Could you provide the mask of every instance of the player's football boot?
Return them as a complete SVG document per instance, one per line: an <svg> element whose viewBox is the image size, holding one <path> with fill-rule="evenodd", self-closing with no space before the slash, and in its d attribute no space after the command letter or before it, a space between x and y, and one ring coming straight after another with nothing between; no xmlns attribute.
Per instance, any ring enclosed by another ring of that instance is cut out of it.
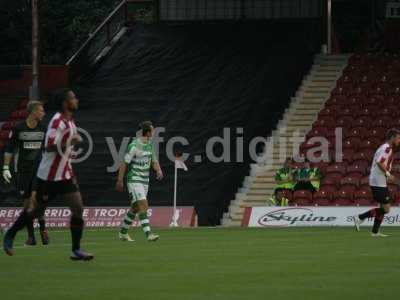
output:
<svg viewBox="0 0 400 300"><path fill-rule="evenodd" d="M85 261L89 261L93 259L94 259L94 255L81 250L73 250L70 257L71 260L74 260L79 261L77 260Z"/></svg>
<svg viewBox="0 0 400 300"><path fill-rule="evenodd" d="M7 255L12 256L14 255L13 244L13 239L8 232L6 232L3 239L3 249Z"/></svg>
<svg viewBox="0 0 400 300"><path fill-rule="evenodd" d="M371 233L371 236L374 237L388 237L389 235L378 232L379 233Z"/></svg>
<svg viewBox="0 0 400 300"><path fill-rule="evenodd" d="M354 219L354 223L356 231L360 231L360 226L364 221L365 220L361 220L358 215L356 215L352 218Z"/></svg>
<svg viewBox="0 0 400 300"><path fill-rule="evenodd" d="M147 240L150 241L157 241L159 239L159 235L152 233L151 233L147 236Z"/></svg>
<svg viewBox="0 0 400 300"><path fill-rule="evenodd" d="M121 241L134 242L135 240L128 235L130 234L125 233L127 234L124 234L120 232L119 233L119 238Z"/></svg>
<svg viewBox="0 0 400 300"><path fill-rule="evenodd" d="M43 245L47 245L49 244L49 240L48 231L46 230L41 230L40 232L41 240Z"/></svg>
<svg viewBox="0 0 400 300"><path fill-rule="evenodd" d="M26 240L24 245L27 246L35 246L37 245L36 241L34 237L28 237L28 239Z"/></svg>

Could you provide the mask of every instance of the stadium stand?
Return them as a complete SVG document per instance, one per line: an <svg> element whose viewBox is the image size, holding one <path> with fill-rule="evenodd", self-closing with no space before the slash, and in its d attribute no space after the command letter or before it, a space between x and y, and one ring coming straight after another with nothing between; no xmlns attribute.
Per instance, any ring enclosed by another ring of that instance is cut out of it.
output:
<svg viewBox="0 0 400 300"><path fill-rule="evenodd" d="M308 141L315 136L321 136L330 141L331 156L329 164L316 164L321 168L323 175L320 191L313 193L298 191L287 195L291 205L369 205L373 202L368 184L368 174L373 155L377 147L383 142L385 133L390 128L399 127L399 118L400 108L398 104L400 100L400 60L397 54L366 54L351 56L341 76L326 101L322 100L320 111L316 108L317 117L315 121L311 121L312 127L305 134L305 139L300 148L300 154L317 144ZM272 189L270 171L264 171L265 167L260 163L252 168L254 176L247 179L250 183L247 193L241 195L236 201L237 205L230 208L230 214L225 216L225 222L236 226L236 221L240 219L243 207L250 205L254 206L265 205L265 194L270 194ZM334 162L334 148L333 131L335 127L343 127L343 162ZM306 107L301 104L296 107L292 102L291 108L294 114L301 115ZM397 185L390 185L394 201L398 203L399 191ZM287 112L283 120L293 120ZM274 148L273 154L279 154L274 150L279 148Z"/></svg>
<svg viewBox="0 0 400 300"><path fill-rule="evenodd" d="M166 133L161 135L167 140L173 136L183 136L189 140L190 145L181 149L192 155L188 163L190 172L181 175L178 205L195 205L199 218L199 225L214 225L219 223L223 212L227 210L235 188L246 174L251 160L245 150L244 163L214 164L205 158L206 141L213 136L222 136L224 127L244 128L244 150L253 136L268 136L281 116L304 75L310 68L314 54L319 50L319 34L310 34L320 31L311 20L287 22L265 22L245 23L173 26L157 25L136 25L127 32L106 58L87 74L75 88L81 101L81 110L77 116L78 125L90 133L94 143L93 152L89 159L75 167L83 194L87 205L127 205L127 195L114 193L115 175L106 169L114 164L105 137L112 137L118 150L123 137L133 137L140 121L151 119L157 126L166 127ZM160 183L153 182L149 197L152 205L172 205L173 164L165 157L165 143L161 149L160 159L166 173L166 179ZM15 122L25 117L23 102L20 108L13 112L1 129L0 137L2 148ZM204 160L200 163L193 163L193 155L201 155ZM230 157L236 157L236 149L231 149ZM16 205L11 200L3 205ZM282 37L282 29L290 33ZM232 139L237 133L231 132Z"/></svg>
<svg viewBox="0 0 400 300"><path fill-rule="evenodd" d="M213 136L222 136L224 127L236 128L241 126L245 133L244 144L246 150L251 137L268 135L278 121L301 80L310 67L314 54L318 49L318 43L310 34L316 27L309 23L298 23L294 31L292 23L249 23L171 26L137 26L125 35L113 52L80 86L82 109L78 118L81 126L90 132L94 140L94 151L90 158L77 167L81 188L89 205L126 205L127 196L113 192L115 173L107 173L106 166L112 166L112 159L103 136L113 136L119 150L122 137L131 137L136 132L138 123L149 118L158 126L167 128L163 135L165 141L174 136L184 136L191 144L180 149L192 155L188 162L189 172L182 174L178 201L179 205L195 205L199 218L199 224L215 225L219 223L223 211L227 210L235 188L247 172L250 159L245 150L244 163L215 164L205 159L206 141ZM173 164L165 157L165 144L162 144L160 160L167 175L163 182L152 182L149 197L152 205L170 205L172 200L173 174ZM200 163L193 162L193 155L201 155L204 160ZM280 32L287 27L290 34L283 37ZM230 154L232 158L236 157L236 150L232 149ZM232 144L236 133L231 131Z"/></svg>

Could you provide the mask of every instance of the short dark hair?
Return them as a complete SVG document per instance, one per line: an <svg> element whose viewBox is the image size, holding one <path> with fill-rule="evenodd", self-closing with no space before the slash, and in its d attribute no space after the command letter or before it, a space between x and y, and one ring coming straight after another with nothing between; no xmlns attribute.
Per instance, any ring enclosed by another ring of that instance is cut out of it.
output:
<svg viewBox="0 0 400 300"><path fill-rule="evenodd" d="M143 137L145 135L149 132L151 132L152 128L153 125L151 121L145 121L141 123L140 122L139 127L142 132Z"/></svg>
<svg viewBox="0 0 400 300"><path fill-rule="evenodd" d="M398 135L400 135L400 131L398 129L392 128L393 129L389 129L386 134L386 140L390 140L394 137Z"/></svg>
<svg viewBox="0 0 400 300"><path fill-rule="evenodd" d="M67 99L68 101L68 95L72 90L69 88L64 88L60 89L55 92L53 100L54 104L54 108L58 109L60 111L64 110L63 109L63 104Z"/></svg>

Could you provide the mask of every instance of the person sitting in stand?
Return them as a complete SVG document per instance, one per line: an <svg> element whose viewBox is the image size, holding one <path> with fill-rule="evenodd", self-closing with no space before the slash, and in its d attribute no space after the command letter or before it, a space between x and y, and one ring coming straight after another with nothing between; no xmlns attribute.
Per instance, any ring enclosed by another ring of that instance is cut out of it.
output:
<svg viewBox="0 0 400 300"><path fill-rule="evenodd" d="M321 174L319 168L317 168L311 167L310 162L306 159L302 168L296 169L294 172L294 176L296 183L294 187L294 191L301 190L308 190L312 192L318 191L320 186Z"/></svg>
<svg viewBox="0 0 400 300"><path fill-rule="evenodd" d="M295 183L293 176L293 170L292 165L293 161L292 158L287 158L285 162L283 167L276 172L275 179L276 184L273 197L270 198L269 201L272 205L283 206L288 206L289 199L284 196L284 190L294 191L293 190Z"/></svg>
<svg viewBox="0 0 400 300"><path fill-rule="evenodd" d="M310 180L311 184L313 187L315 191L319 191L321 182L322 176L320 169L317 167L311 167L310 174Z"/></svg>

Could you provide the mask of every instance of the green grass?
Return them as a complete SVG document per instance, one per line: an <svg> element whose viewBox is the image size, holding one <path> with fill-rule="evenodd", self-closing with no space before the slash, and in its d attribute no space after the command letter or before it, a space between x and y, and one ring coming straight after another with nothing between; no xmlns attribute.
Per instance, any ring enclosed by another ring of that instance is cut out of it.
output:
<svg viewBox="0 0 400 300"><path fill-rule="evenodd" d="M126 299L153 300L171 299L176 300L239 299L396 299L400 294L399 277L400 273L399 264L400 229L385 229L392 237L376 239L370 237L366 229L359 233L343 228L299 228L295 229L192 229L160 230L161 239L156 243L147 243L139 230L134 231L137 243L123 243L116 239L116 231L102 230L87 230L84 237L85 247L97 255L93 262L73 262L69 260L69 231L50 232L52 245L27 248L21 246L26 232L19 234L16 244L16 254L13 258L0 254L0 299L9 300L20 299L41 300L45 299L122 300Z"/></svg>

